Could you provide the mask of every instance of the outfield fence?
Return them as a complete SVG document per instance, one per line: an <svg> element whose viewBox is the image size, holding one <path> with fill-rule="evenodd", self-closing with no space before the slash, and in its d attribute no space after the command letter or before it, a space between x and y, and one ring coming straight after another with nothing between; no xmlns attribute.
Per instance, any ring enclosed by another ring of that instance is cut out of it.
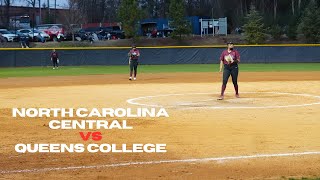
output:
<svg viewBox="0 0 320 180"><path fill-rule="evenodd" d="M320 44L293 44L289 45L240 45L235 48L240 52L242 63L277 63L320 62ZM140 64L156 65L165 64L204 64L219 63L219 58L221 53L225 46L164 46L160 47L138 47L141 53ZM128 64L128 59L127 54L130 48L131 47L89 47L87 48L56 48L57 51L60 57L60 65L65 66L98 65L124 65ZM50 66L51 64L50 58L51 48L32 48L28 49L12 48L4 48L0 50L0 67L13 67L36 66Z"/></svg>

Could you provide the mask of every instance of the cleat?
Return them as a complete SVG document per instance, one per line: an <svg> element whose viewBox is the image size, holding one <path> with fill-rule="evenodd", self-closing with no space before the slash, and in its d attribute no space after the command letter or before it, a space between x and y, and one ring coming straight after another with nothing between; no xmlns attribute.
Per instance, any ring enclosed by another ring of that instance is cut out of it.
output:
<svg viewBox="0 0 320 180"><path fill-rule="evenodd" d="M235 96L236 98L240 98L239 94L236 94Z"/></svg>
<svg viewBox="0 0 320 180"><path fill-rule="evenodd" d="M53 69L55 69L54 67Z"/></svg>
<svg viewBox="0 0 320 180"><path fill-rule="evenodd" d="M136 80L135 76L133 79L134 80Z"/></svg>
<svg viewBox="0 0 320 180"><path fill-rule="evenodd" d="M224 96L220 96L217 100L223 100L224 98Z"/></svg>
<svg viewBox="0 0 320 180"><path fill-rule="evenodd" d="M129 77L130 82L132 79L132 77Z"/></svg>

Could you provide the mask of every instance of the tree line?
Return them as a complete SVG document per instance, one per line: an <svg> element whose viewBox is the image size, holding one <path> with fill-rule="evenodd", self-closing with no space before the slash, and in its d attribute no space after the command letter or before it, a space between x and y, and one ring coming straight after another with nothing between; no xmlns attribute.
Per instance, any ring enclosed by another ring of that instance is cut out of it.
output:
<svg viewBox="0 0 320 180"><path fill-rule="evenodd" d="M263 24L263 32L268 33L277 38L281 33L285 33L290 38L295 39L298 34L308 31L308 26L313 27L315 36L320 36L316 29L320 29L319 25L320 19L318 11L320 11L319 4L320 0L68 0L69 9L69 13L66 18L70 24L106 22L122 22L125 30L128 31L128 35L135 35L136 27L138 19L153 18L170 18L177 28L181 30L180 35L189 32L186 26L181 24L184 20L180 19L187 16L199 16L211 18L228 17L228 27L229 33L234 31L238 27L244 28L250 18L250 12L256 12L259 19L259 23ZM10 4L15 0L0 0L6 8L6 13L10 10ZM37 0L19 0L26 2L34 7ZM67 18L72 16L72 20Z"/></svg>
<svg viewBox="0 0 320 180"><path fill-rule="evenodd" d="M234 31L236 27L244 28L249 21L251 12L257 13L260 19L259 21L262 32L270 34L276 39L282 34L286 34L291 39L296 39L299 33L305 34L313 29L314 36L320 36L316 29L320 29L318 23L311 23L316 19L320 19L319 8L320 0L120 0L68 0L77 4L77 8L81 13L85 22L122 22L127 24L125 28L129 32L130 36L135 31L137 20L147 18L170 18L176 27L181 30L180 35L190 32L186 28L186 26L181 24L184 20L180 19L186 16L199 16L211 18L228 17L228 29L229 33ZM310 41L318 41L316 40L307 40ZM261 40L256 41L261 43Z"/></svg>
<svg viewBox="0 0 320 180"><path fill-rule="evenodd" d="M300 16L309 3L310 1L314 2L318 0L182 0L185 9L184 16L204 16L212 18L228 17L230 25L233 27L241 26L245 17L250 10L251 5L255 6L256 10L263 14L264 20L267 25L270 25L276 23L283 25L295 19L295 17ZM78 3L78 8L85 17L86 21L90 23L91 22L118 21L120 20L118 14L122 2L125 3L125 1L115 0L68 0ZM170 3L175 0L134 0L134 1L141 12L142 18L168 18L170 15Z"/></svg>

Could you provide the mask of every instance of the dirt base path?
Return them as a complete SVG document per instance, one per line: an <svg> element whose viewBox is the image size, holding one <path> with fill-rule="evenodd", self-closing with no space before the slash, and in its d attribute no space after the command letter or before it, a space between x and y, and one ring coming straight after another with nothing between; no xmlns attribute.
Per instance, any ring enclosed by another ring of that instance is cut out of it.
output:
<svg viewBox="0 0 320 180"><path fill-rule="evenodd" d="M99 75L77 76L60 76L38 77L10 78L0 78L0 88L6 88L29 87L64 86L87 85L110 84L128 84L128 75L120 74L122 75ZM216 82L220 82L222 74L214 72L216 73L164 73L146 74L142 74L138 75L138 81L135 81L135 83L143 84L156 83L195 83ZM303 81L320 80L320 71L318 72L241 72L239 76L239 82L248 82L271 81Z"/></svg>
<svg viewBox="0 0 320 180"><path fill-rule="evenodd" d="M273 73L241 73L240 84L241 99L234 99L232 84L228 84L225 101L215 101L221 87L219 73L140 74L138 81L128 82L126 75L108 75L65 77L18 78L0 79L0 137L0 179L137 179L143 178L166 179L278 179L284 177L306 177L320 176L320 132L320 92L319 72L292 73ZM76 153L48 154L35 153L17 154L14 149L16 143L84 143L79 134L80 130L51 130L48 126L49 118L12 118L11 107L52 107L71 108L84 107L88 108L115 107L147 107L152 105L164 106L171 117L156 119L144 118L128 119L128 124L134 126L133 130L124 131L118 130L103 130L103 140L97 144L107 143L126 144L139 143L166 143L168 152L163 154ZM185 160L185 162L175 162L171 160ZM149 163L139 165L139 162Z"/></svg>

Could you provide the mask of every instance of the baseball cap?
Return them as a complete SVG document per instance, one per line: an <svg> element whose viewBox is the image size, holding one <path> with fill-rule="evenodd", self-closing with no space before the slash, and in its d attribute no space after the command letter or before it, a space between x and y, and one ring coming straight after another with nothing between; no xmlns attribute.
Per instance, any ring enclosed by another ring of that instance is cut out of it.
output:
<svg viewBox="0 0 320 180"><path fill-rule="evenodd" d="M234 44L234 43L230 41L230 42L227 43L227 45Z"/></svg>

